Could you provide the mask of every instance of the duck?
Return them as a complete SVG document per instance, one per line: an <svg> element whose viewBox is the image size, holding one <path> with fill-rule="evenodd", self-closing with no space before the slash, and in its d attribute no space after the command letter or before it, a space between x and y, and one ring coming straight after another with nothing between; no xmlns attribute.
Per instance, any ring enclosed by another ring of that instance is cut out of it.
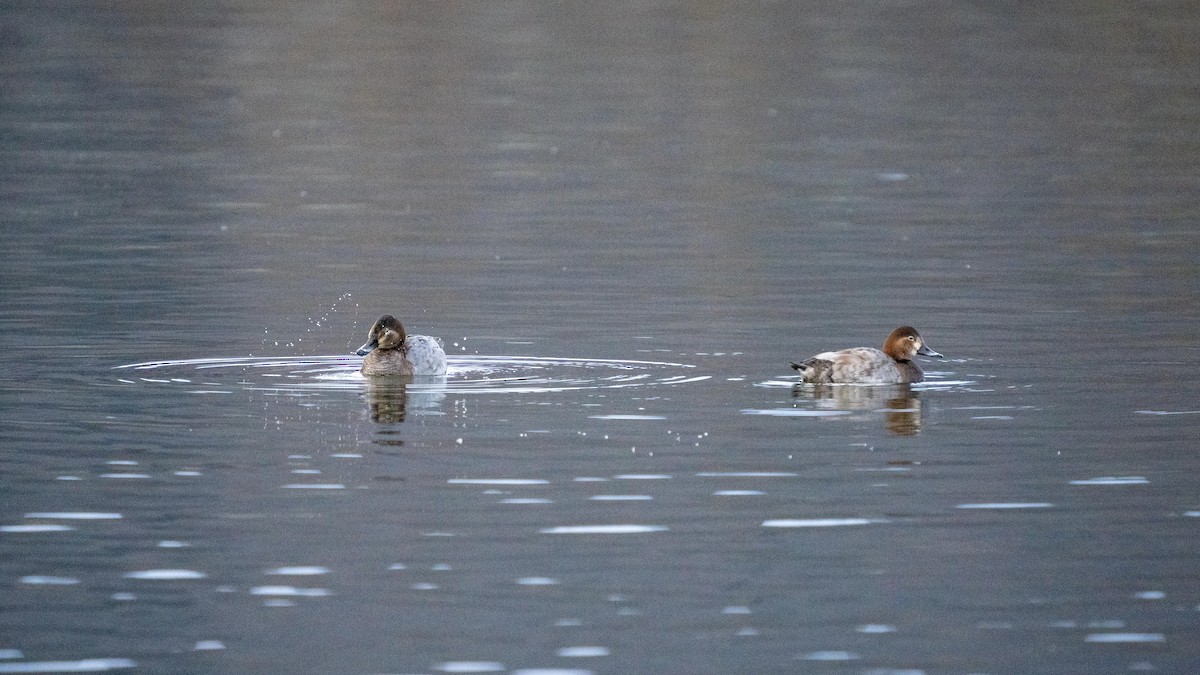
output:
<svg viewBox="0 0 1200 675"><path fill-rule="evenodd" d="M364 358L360 371L363 376L441 376L447 373L447 362L444 350L438 339L424 335L409 335L401 323L392 315L384 314L372 326L368 335L368 341L355 352Z"/></svg>
<svg viewBox="0 0 1200 675"><path fill-rule="evenodd" d="M858 347L820 353L804 361L790 363L791 367L800 372L805 383L824 384L853 384L876 385L917 383L923 381L924 373L912 359L916 355L934 358L943 358L941 354L928 347L916 329L910 326L900 326L891 332L884 341L882 350L868 347Z"/></svg>

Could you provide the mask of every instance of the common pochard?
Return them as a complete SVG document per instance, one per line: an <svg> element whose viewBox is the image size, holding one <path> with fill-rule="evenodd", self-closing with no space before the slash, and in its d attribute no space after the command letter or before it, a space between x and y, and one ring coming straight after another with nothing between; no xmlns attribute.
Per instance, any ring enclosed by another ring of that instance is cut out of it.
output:
<svg viewBox="0 0 1200 675"><path fill-rule="evenodd" d="M792 362L791 366L802 374L804 382L820 384L865 384L869 385L902 384L920 382L924 379L924 374L920 367L912 360L915 355L938 358L943 356L926 346L916 329L909 326L901 326L892 331L884 342L882 350L868 347L859 347L821 353L801 362Z"/></svg>
<svg viewBox="0 0 1200 675"><path fill-rule="evenodd" d="M440 342L435 338L423 335L408 335L400 322L391 315L384 315L374 323L369 332L367 342L355 352L365 357L360 372L366 376L431 376L445 375L447 368L446 356Z"/></svg>

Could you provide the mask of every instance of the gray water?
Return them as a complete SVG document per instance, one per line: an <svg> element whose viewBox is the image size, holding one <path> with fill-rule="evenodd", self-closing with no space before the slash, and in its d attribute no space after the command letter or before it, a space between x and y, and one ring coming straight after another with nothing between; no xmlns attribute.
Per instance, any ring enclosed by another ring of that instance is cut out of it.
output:
<svg viewBox="0 0 1200 675"><path fill-rule="evenodd" d="M0 7L0 219L0 672L507 673L1195 673L1200 666L1199 340L1200 14L1192 3L429 3L43 3ZM923 362L930 381L911 388L797 389L788 361L831 348L878 344L893 326L912 323L946 359ZM444 340L452 365L446 381L365 384L351 353L383 312Z"/></svg>

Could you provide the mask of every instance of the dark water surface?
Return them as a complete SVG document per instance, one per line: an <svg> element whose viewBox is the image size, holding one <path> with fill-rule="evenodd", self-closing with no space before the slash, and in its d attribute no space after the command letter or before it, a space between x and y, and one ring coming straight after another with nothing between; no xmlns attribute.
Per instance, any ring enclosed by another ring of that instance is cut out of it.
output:
<svg viewBox="0 0 1200 675"><path fill-rule="evenodd" d="M0 7L0 349L0 672L345 673L1051 673L1198 672L1200 619L1200 330L1200 13L1194 3L826 2L800 3L250 3L14 2ZM900 323L913 323L947 360L925 363L931 381L908 389L795 390L787 361L834 347L874 344ZM445 341L452 365L446 381L365 384L350 353L382 312Z"/></svg>

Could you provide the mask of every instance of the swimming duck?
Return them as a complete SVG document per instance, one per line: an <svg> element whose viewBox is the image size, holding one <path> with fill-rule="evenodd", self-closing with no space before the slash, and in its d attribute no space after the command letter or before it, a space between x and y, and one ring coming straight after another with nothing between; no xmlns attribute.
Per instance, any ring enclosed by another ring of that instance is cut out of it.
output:
<svg viewBox="0 0 1200 675"><path fill-rule="evenodd" d="M369 332L367 342L356 351L356 355L365 356L360 372L367 376L414 376L445 375L447 368L446 356L440 342L435 338L422 335L408 335L400 322L391 315L384 315L374 323Z"/></svg>
<svg viewBox="0 0 1200 675"><path fill-rule="evenodd" d="M918 332L910 326L901 326L892 331L884 342L882 350L866 347L859 347L821 353L799 363L792 362L791 367L801 372L804 382L823 384L864 384L877 385L921 382L924 378L923 370L911 360L915 354L940 359L942 355L926 346Z"/></svg>

